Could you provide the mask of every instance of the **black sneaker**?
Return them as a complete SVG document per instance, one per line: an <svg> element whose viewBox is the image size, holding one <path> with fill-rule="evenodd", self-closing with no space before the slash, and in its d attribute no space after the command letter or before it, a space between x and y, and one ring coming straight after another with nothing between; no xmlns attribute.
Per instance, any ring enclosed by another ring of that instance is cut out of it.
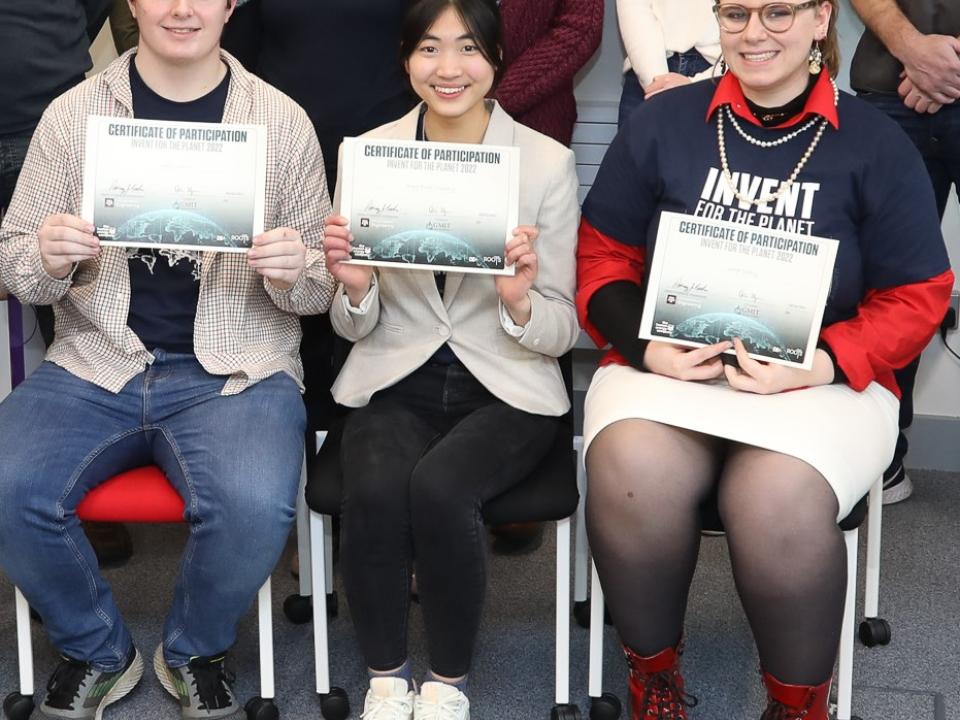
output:
<svg viewBox="0 0 960 720"><path fill-rule="evenodd" d="M154 657L154 667L156 675L165 689L180 702L182 718L197 719L225 718L241 709L234 696L231 686L234 680L234 675L224 667L224 656L204 657L192 658L187 665L171 669L165 662L161 645L157 647Z"/></svg>
<svg viewBox="0 0 960 720"><path fill-rule="evenodd" d="M46 697L40 707L41 714L50 718L77 720L101 720L105 708L130 693L143 675L143 659L135 648L126 665L120 670L112 672L99 671L87 662L80 661L64 656L48 682Z"/></svg>
<svg viewBox="0 0 960 720"><path fill-rule="evenodd" d="M913 491L913 484L906 472L902 463L898 463L886 470L883 475L883 482L882 505L889 505L901 502L909 498Z"/></svg>

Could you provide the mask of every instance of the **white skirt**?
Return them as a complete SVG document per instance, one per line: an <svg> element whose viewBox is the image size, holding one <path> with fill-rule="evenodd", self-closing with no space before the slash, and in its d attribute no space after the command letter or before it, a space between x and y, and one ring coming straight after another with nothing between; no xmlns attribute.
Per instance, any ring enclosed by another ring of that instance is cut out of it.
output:
<svg viewBox="0 0 960 720"><path fill-rule="evenodd" d="M838 521L847 515L891 462L898 435L899 402L893 394L875 382L859 393L844 384L827 385L764 396L732 389L722 380L710 383L682 381L620 365L606 365L595 373L586 397L584 417L584 453L601 429L623 419L646 419L786 454L805 461L823 475L837 496L839 506Z"/></svg>

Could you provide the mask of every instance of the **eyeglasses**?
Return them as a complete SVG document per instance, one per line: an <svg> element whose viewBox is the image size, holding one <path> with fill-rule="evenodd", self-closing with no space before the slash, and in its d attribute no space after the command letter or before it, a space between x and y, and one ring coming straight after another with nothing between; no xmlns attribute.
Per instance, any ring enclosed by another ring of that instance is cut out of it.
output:
<svg viewBox="0 0 960 720"><path fill-rule="evenodd" d="M795 4L780 2L769 3L755 9L750 9L738 4L716 3L713 8L718 20L721 29L729 33L739 33L745 30L753 13L757 13L764 28L770 32L781 33L788 31L793 25L797 12L818 6L825 0L808 0Z"/></svg>

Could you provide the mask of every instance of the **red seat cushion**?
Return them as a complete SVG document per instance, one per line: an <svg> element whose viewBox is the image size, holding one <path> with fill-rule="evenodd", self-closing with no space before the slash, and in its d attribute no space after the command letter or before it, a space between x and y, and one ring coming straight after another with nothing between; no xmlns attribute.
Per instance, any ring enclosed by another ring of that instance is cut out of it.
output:
<svg viewBox="0 0 960 720"><path fill-rule="evenodd" d="M145 523L183 522L184 501L157 466L146 466L121 473L101 484L86 495L77 508L77 515L81 520L94 521Z"/></svg>

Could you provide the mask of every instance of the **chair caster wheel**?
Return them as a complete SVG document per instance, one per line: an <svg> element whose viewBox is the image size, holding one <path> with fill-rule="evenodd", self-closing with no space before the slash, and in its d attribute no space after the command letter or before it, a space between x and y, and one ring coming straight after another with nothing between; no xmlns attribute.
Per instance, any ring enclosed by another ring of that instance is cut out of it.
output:
<svg viewBox="0 0 960 720"><path fill-rule="evenodd" d="M284 600L283 607L283 611L288 620L295 624L304 624L308 622L312 619L312 596L305 596L297 594L291 594Z"/></svg>
<svg viewBox="0 0 960 720"><path fill-rule="evenodd" d="M603 693L601 697L591 699L590 720L618 720L622 711L622 706L618 697L612 693Z"/></svg>
<svg viewBox="0 0 960 720"><path fill-rule="evenodd" d="M272 699L265 699L260 697L256 697L249 700L246 704L244 709L248 720L278 720L280 716L277 708Z"/></svg>
<svg viewBox="0 0 960 720"><path fill-rule="evenodd" d="M326 605L328 617L333 618L337 617L339 608L338 597L338 593L334 591L326 595Z"/></svg>
<svg viewBox="0 0 960 720"><path fill-rule="evenodd" d="M581 720L581 715L578 707L574 704L567 704L565 705L556 705L551 709L550 720Z"/></svg>
<svg viewBox="0 0 960 720"><path fill-rule="evenodd" d="M590 600L585 600L583 601L576 601L573 605L573 613L576 623L583 628L588 629L590 625Z"/></svg>
<svg viewBox="0 0 960 720"><path fill-rule="evenodd" d="M321 711L322 717L326 720L346 720L350 713L350 708L349 699L346 692L342 688L336 687L331 687L329 693L321 696Z"/></svg>
<svg viewBox="0 0 960 720"><path fill-rule="evenodd" d="M867 618L859 625L859 636L861 643L867 647L874 647L878 645L888 645L891 639L891 628L889 623L885 620L881 618Z"/></svg>
<svg viewBox="0 0 960 720"><path fill-rule="evenodd" d="M34 705L33 696L27 695L23 695L18 692L12 692L6 696L3 702L3 711L6 717L10 720L27 720L34 710Z"/></svg>

